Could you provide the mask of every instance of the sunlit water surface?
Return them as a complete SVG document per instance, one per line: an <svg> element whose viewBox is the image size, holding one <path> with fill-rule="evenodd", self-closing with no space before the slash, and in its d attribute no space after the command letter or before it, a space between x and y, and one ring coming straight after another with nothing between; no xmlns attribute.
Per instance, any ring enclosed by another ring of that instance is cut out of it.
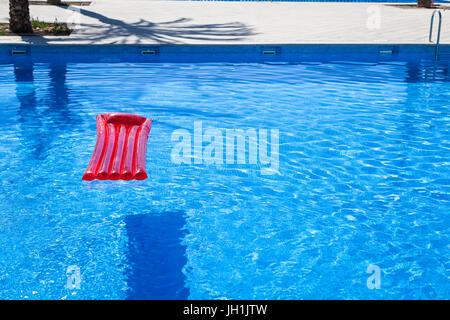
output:
<svg viewBox="0 0 450 320"><path fill-rule="evenodd" d="M0 299L133 299L140 298L185 299L303 299L448 298L449 286L450 133L450 81L447 64L433 65L410 63L360 63L246 64L224 63L185 64L117 63L57 63L0 64ZM173 131L182 128L193 134L194 121L202 121L203 128L254 129L279 129L279 168L273 175L261 175L261 164L175 164L171 159ZM95 115L107 112L124 112L140 114L154 119L147 151L148 179L143 181L82 181L81 177L90 159L96 140ZM370 290L367 286L369 264L381 269L381 288ZM81 287L73 289L73 280L79 267Z"/></svg>

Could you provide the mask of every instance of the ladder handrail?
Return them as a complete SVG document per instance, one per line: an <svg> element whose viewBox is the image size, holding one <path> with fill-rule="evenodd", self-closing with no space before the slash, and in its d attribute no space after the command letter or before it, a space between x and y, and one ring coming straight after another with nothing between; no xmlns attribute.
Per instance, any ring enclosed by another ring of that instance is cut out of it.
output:
<svg viewBox="0 0 450 320"><path fill-rule="evenodd" d="M435 9L432 14L430 22L429 41L430 42L434 42L430 39L432 38L433 27L434 17L437 11L439 18L438 30L435 48L435 60L439 59L438 58L438 50L440 41L440 37L442 20L442 14L440 10L436 9Z"/></svg>

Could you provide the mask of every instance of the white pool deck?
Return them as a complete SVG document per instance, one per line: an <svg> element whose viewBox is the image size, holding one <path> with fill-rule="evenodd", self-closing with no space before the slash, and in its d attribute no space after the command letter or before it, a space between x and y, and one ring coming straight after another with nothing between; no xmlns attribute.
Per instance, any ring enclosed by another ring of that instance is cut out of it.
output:
<svg viewBox="0 0 450 320"><path fill-rule="evenodd" d="M59 44L245 44L355 44L359 43L382 44L427 44L432 9L404 8L395 7L390 4L350 3L257 2L163 1L141 0L94 0L90 6L68 8L44 5L30 5L30 15L42 21L51 22L55 21L76 23L75 31L68 37L36 37L0 36L0 43ZM450 4L443 11L441 38L441 44L450 44ZM8 0L0 0L0 22L8 22Z"/></svg>

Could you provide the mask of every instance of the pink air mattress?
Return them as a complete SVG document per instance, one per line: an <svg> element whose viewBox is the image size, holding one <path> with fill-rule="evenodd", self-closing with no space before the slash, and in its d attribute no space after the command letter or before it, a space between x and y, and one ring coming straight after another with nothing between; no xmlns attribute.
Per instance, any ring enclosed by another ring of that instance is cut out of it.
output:
<svg viewBox="0 0 450 320"><path fill-rule="evenodd" d="M121 179L126 180L142 180L147 178L146 167L146 146L152 122L151 118L146 118L137 115L121 113L108 113L101 115L97 115L97 142L91 159L87 169L82 178L84 180L117 180Z"/></svg>

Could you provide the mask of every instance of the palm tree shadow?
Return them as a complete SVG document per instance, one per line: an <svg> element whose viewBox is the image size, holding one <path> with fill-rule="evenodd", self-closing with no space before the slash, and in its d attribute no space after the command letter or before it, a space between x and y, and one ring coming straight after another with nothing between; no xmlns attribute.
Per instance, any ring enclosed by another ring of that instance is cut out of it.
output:
<svg viewBox="0 0 450 320"><path fill-rule="evenodd" d="M142 19L134 23L128 23L121 20L110 18L96 12L80 8L79 11L81 15L92 18L102 23L100 24L80 24L70 37L62 38L60 37L55 41L62 42L66 41L87 40L93 43L109 39L117 39L109 43L115 44L145 41L160 44L181 44L188 40L217 41L233 41L255 35L252 29L246 25L240 22L235 22L211 24L191 24L192 19L182 18L170 21L155 23ZM26 41L30 43L46 43L50 39L41 37L21 37Z"/></svg>

